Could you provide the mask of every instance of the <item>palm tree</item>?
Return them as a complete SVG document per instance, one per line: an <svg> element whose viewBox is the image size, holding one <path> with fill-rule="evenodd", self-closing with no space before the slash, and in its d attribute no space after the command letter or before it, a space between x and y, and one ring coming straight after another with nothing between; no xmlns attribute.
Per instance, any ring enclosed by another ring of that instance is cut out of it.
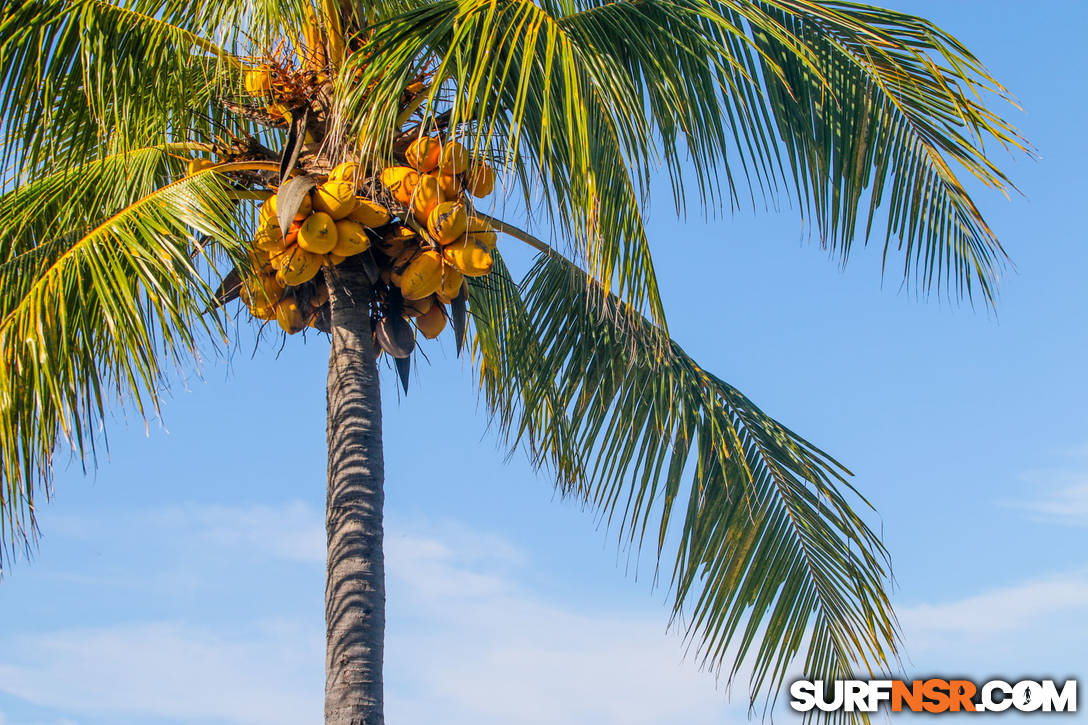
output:
<svg viewBox="0 0 1088 725"><path fill-rule="evenodd" d="M596 508L636 548L650 538L673 596L673 616L705 666L731 678L748 667L750 702L774 692L798 657L810 676L833 680L894 666L899 633L887 594L888 554L865 520L866 505L838 462L765 414L744 395L696 363L670 338L642 215L653 171L668 177L678 212L784 201L797 205L817 240L846 259L852 244L883 224L883 255L916 289L992 301L1005 254L968 192L967 178L1001 190L1011 187L983 144L1025 149L1019 135L985 104L1008 96L972 54L943 30L916 16L835 0L634 0L623 2L493 0L8 0L0 18L3 194L0 198L0 523L6 557L33 544L37 501L50 495L58 446L93 467L108 410L119 405L157 416L161 388L174 369L199 363L200 350L228 342L231 320L276 315L290 333L306 322L328 334L327 673L325 723L381 723L385 601L382 543L383 466L379 363L384 350L407 392L414 341L401 269L380 244L398 229L439 258L431 217L414 215L420 187L405 199L378 179L426 137L462 143L472 158L451 162L456 173L494 167L506 200L525 209L528 226L550 230L555 246L499 217L496 207L473 210L478 238L497 230L504 242L488 256L488 271L433 297L472 360L494 427L563 491ZM264 307L250 281L269 271L253 240L273 231L282 250L294 216L332 172L390 213L369 225L363 253L330 258L311 281L281 284ZM537 252L531 271L516 281L502 261L502 247L522 242ZM256 213L274 192L278 210Z"/></svg>

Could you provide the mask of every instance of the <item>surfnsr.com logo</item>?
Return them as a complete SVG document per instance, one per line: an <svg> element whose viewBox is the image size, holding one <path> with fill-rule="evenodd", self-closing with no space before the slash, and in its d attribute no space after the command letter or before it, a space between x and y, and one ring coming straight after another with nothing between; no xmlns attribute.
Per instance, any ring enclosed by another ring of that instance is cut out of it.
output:
<svg viewBox="0 0 1088 725"><path fill-rule="evenodd" d="M815 709L826 712L839 711L872 713L885 706L893 712L905 711L933 713L964 712L1077 712L1077 681L1071 678L1060 685L1053 680L1023 680L1012 683L1002 680L991 680L984 683L976 683L966 680L932 678L924 680L838 680L825 687L825 681L797 680L790 685L790 706L797 712L809 712Z"/></svg>

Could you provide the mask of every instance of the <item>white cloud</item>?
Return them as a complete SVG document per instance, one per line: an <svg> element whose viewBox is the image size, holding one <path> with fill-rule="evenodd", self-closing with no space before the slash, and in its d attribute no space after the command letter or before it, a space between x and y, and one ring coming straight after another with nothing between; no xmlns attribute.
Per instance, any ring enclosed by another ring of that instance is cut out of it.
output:
<svg viewBox="0 0 1088 725"><path fill-rule="evenodd" d="M1030 580L951 602L898 607L898 615L911 650L959 646L963 638L972 638L979 642L1003 642L1009 634L1029 630L1038 630L1056 615L1078 614L1081 619L1088 614L1088 572L1073 572L1067 574Z"/></svg>
<svg viewBox="0 0 1088 725"><path fill-rule="evenodd" d="M299 665L321 663L321 653L312 651L320 644L290 625L266 625L244 635L212 631L187 623L159 622L83 628L18 636L4 643L4 662L0 664L0 690L36 704L87 715L114 713L185 720L220 719L239 724L260 723L291 725L312 720L313 712L320 712L320 673L307 671Z"/></svg>
<svg viewBox="0 0 1088 725"><path fill-rule="evenodd" d="M1088 526L1088 462L1081 462L1076 467L1065 470L1040 470L1027 472L1023 477L1031 489L1027 495L1011 500L1001 501L1002 505L1025 511L1035 519L1051 523ZM1085 457L1079 452L1073 452L1070 457L1078 460Z"/></svg>
<svg viewBox="0 0 1088 725"><path fill-rule="evenodd" d="M67 515L52 515L48 528L50 536L94 541L100 544L109 544L119 530L123 530L130 541L143 532L153 532L153 541L166 541L169 531L169 540L189 551L194 547L230 551L233 557L257 555L262 557L307 563L324 563L325 537L323 518L312 508L299 500L276 505L231 506L217 505L179 505L140 513L126 512L116 516L100 515L92 518Z"/></svg>
<svg viewBox="0 0 1088 725"><path fill-rule="evenodd" d="M461 550L432 539L412 538L408 546L390 547L390 603L409 602L411 618L399 624L393 615L388 648L389 720L414 723L437 718L450 725L461 723L527 725L542 723L611 723L629 725L678 722L722 724L728 708L725 694L715 687L714 679L684 660L680 639L665 635L666 611L650 616L603 611L578 612L522 590L515 579L490 573L498 566L486 556L462 557Z"/></svg>
<svg viewBox="0 0 1088 725"><path fill-rule="evenodd" d="M665 635L667 610L644 599L642 613L620 612L554 600L525 587L530 561L508 541L454 524L401 526L394 522L387 525L389 600L386 679L389 720L403 722L441 721L446 725L533 725L540 723L643 725L684 721L692 725L744 721L744 689L739 688L733 709L712 678L684 659L680 638ZM0 691L74 715L125 715L248 724L312 722L321 710L323 645L319 610L312 621L256 626L244 621L228 629L177 619L147 621L148 614L135 607L124 613L135 620L0 638ZM193 553L177 576L207 587L206 556L225 551L251 562L292 560L304 566L284 570L284 576L313 576L323 560L323 520L313 508L297 503L276 507L178 507L140 517L145 524L163 530L170 547ZM82 526L79 537L100 535ZM219 596L232 597L231 591L220 587Z"/></svg>
<svg viewBox="0 0 1088 725"><path fill-rule="evenodd" d="M53 720L47 723L39 720L28 721L22 720L15 721L13 720L6 720L4 715L0 712L0 725L79 725L76 721L66 718L62 718L57 720Z"/></svg>
<svg viewBox="0 0 1088 725"><path fill-rule="evenodd" d="M148 523L156 527L164 526L189 533L191 539L231 552L256 552L275 558L301 562L323 564L325 559L325 539L324 522L312 508L301 502L292 502L277 506L260 505L245 507L211 506L192 506L172 508L150 515Z"/></svg>
<svg viewBox="0 0 1088 725"><path fill-rule="evenodd" d="M386 656L387 713L390 722L441 722L445 725L536 725L559 722L570 725L730 724L746 722L746 672L738 678L731 698L685 656L679 638L665 634L667 611L632 590L631 609L618 610L532 590L532 562L507 540L452 523L387 523L388 626ZM210 624L155 618L129 603L130 619L0 638L0 691L82 718L114 715L237 724L312 722L321 710L323 648L321 615L316 606L311 619ZM176 577L200 586L200 591L238 602L240 583L209 579L209 557L242 561L282 572L281 591L290 591L299 576L310 588L323 562L323 521L319 511L298 502L279 506L227 507L176 507L139 517L141 525L158 528L170 549L189 553ZM1010 636L1037 641L1040 624L1081 620L1088 612L1088 571L1035 579L953 601L924 603L898 608L909 654L925 653L941 668L955 664L953 654L1006 645ZM114 535L116 522L106 522L103 531L72 529L79 538ZM775 718L790 723L794 716L779 709ZM108 588L108 584L91 580L82 585Z"/></svg>
<svg viewBox="0 0 1088 725"><path fill-rule="evenodd" d="M1032 513L1037 517L1051 522L1075 525L1088 525L1088 476L1078 476L1078 480L1065 486L1056 488L1027 500L1021 500L1011 504L1016 507Z"/></svg>

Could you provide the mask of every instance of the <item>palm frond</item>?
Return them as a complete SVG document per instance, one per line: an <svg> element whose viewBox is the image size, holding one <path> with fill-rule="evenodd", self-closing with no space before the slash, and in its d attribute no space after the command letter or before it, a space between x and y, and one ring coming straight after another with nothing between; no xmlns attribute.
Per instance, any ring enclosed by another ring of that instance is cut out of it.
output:
<svg viewBox="0 0 1088 725"><path fill-rule="evenodd" d="M7 142L0 158L0 168L7 177L55 171L58 165L74 166L95 155L108 140L116 152L141 147L162 138L169 130L184 135L222 122L223 112L215 97L240 88L241 60L202 36L147 13L97 0L14 0L6 6L0 26L0 104L8 111L4 121Z"/></svg>
<svg viewBox="0 0 1088 725"><path fill-rule="evenodd" d="M543 354L520 292L498 250L493 250L494 266L487 278L467 278L470 292L470 312L474 321L473 343L480 367L481 385L488 409L494 417L497 430L512 451L522 446L536 467L548 466L561 490L568 492L579 486L584 479L586 462L571 436L571 431L559 393L551 379L537 374L532 364Z"/></svg>
<svg viewBox="0 0 1088 725"><path fill-rule="evenodd" d="M88 219L103 218L150 194L184 174L186 156L201 147L197 143L164 143L117 153L105 153L95 158L85 159L81 165L69 168L63 167L53 173L27 181L0 196L0 261L4 261L33 248L52 236L62 236L68 231L84 225Z"/></svg>
<svg viewBox="0 0 1088 725"><path fill-rule="evenodd" d="M1004 254L960 176L974 176L999 189L1010 188L1007 179L985 153L987 142L1024 147L1014 130L983 104L983 97L1006 98L984 67L947 33L913 16L842 2L719 0L651 0L635 3L492 1L426 3L387 19L376 28L363 54L341 74L340 111L348 136L382 144L395 131L397 98L410 78L430 63L439 79L424 113L448 106L454 130L507 161L527 200L540 195L590 270L636 309L661 320L641 215L653 169L666 167L678 210L697 200L705 210L739 202L745 189L773 200L787 193L814 222L810 230L846 259L854 238L867 237L879 213L889 215L885 254L902 247L904 274L923 287L991 299Z"/></svg>
<svg viewBox="0 0 1088 725"><path fill-rule="evenodd" d="M140 11L158 17L168 18L171 23L207 38L213 39L222 47L239 56L252 56L269 55L281 50L281 46L293 51L306 20L313 16L320 1L304 0L133 0L134 7Z"/></svg>
<svg viewBox="0 0 1088 725"><path fill-rule="evenodd" d="M196 361L198 342L222 340L220 318L207 314L214 293L207 281L212 258L194 251L193 234L208 235L231 259L244 259L244 245L232 230L246 228L224 173L274 164L224 164L195 174L149 194L85 230L71 228L7 259L0 266L0 386L0 541L12 546L32 535L36 492L49 490L56 444L65 442L83 465L94 458L108 405L129 403L143 416L155 411L170 366Z"/></svg>
<svg viewBox="0 0 1088 725"><path fill-rule="evenodd" d="M884 265L895 250L902 254L902 274L923 290L946 290L958 297L971 297L976 288L985 302L993 304L996 283L1007 261L1005 252L968 191L963 176L999 190L1013 189L1010 180L987 154L987 144L1032 153L1024 140L1007 122L984 105L984 99L1010 99L977 58L950 35L922 17L849 2L767 2L766 11L808 49L824 85L813 83L808 68L796 62L794 52L772 36L757 33L752 36L760 51L767 92L800 199L815 221L821 240L847 257L853 239L860 233L867 242L878 215L886 215Z"/></svg>
<svg viewBox="0 0 1088 725"><path fill-rule="evenodd" d="M831 458L764 413L744 395L693 361L673 340L663 349L650 321L631 315L616 296L602 292L585 271L554 252L541 255L519 289L497 286L489 279L473 285L472 303L487 310L473 317L482 352L482 386L497 425L504 431L531 431L528 448L533 464L558 472L561 483L574 462L583 463L576 485L562 487L594 508L637 550L648 537L666 563L675 545L671 579L675 616L699 653L702 664L731 678L750 666L750 703L755 706L759 694L776 692L800 654L806 675L825 680L846 678L861 670L884 672L896 656L897 627L885 589L888 572L887 552L854 506L864 502L847 480L848 472Z"/></svg>
<svg viewBox="0 0 1088 725"><path fill-rule="evenodd" d="M581 257L609 289L613 288L663 326L665 321L640 207L648 184L633 141L649 136L638 115L626 112L632 103L630 86L609 81L623 75L613 62L601 71L601 60L587 55L544 8L525 0L504 0L498 3L439 3L423 6L379 25L364 50L341 73L340 107L336 115L347 127L344 136L364 139L364 152L379 151L398 123L395 100L406 83L431 59L442 82L435 83L423 123L445 100L451 105L453 135L468 143L481 157L497 157L520 182L527 208L545 208Z"/></svg>

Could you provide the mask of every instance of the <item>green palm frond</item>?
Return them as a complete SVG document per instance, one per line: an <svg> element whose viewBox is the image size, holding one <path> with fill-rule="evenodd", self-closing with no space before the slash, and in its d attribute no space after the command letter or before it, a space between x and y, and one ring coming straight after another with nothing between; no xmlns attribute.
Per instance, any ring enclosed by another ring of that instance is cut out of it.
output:
<svg viewBox="0 0 1088 725"><path fill-rule="evenodd" d="M198 144L184 143L165 143L84 160L78 167L65 168L19 185L0 197L0 261L4 261L33 248L52 236L60 236L85 224L88 219L103 218L152 193L183 174L185 167L184 157L202 147Z"/></svg>
<svg viewBox="0 0 1088 725"><path fill-rule="evenodd" d="M7 544L23 541L31 532L37 489L49 490L55 445L65 441L84 464L93 457L108 405L129 403L144 416L155 411L170 367L194 361L199 340L221 341L220 319L207 313L214 293L206 280L212 260L193 249L193 234L208 235L231 259L244 259L244 245L233 230L245 229L233 191L221 174L272 164L226 164L187 177L138 200L86 230L69 229L9 258L0 265L0 378L0 482L0 529Z"/></svg>
<svg viewBox="0 0 1088 725"><path fill-rule="evenodd" d="M1004 254L959 176L974 176L1002 190L1009 182L985 154L986 142L1023 146L1014 130L982 104L982 94L1004 94L981 64L949 35L913 16L846 3L656 0L634 3L531 3L526 0L448 1L427 4L384 20L357 61L341 74L341 111L347 138L388 139L397 125L395 101L410 78L429 64L440 69L428 110L450 107L454 129L507 161L532 209L541 195L589 269L637 310L662 321L639 208L647 198L651 170L664 166L679 210L696 200L707 210L739 202L742 186L773 199L785 194L795 199L823 243L848 256L853 238L867 238L878 214L889 215L885 255L901 246L904 273L925 289L946 289L968 296L976 289L990 302Z"/></svg>
<svg viewBox="0 0 1088 725"><path fill-rule="evenodd" d="M306 18L316 10L317 3L306 0L132 0L132 6L141 12L169 19L171 23L207 38L212 38L223 47L240 56L269 54L278 50L278 46L286 41L293 45Z"/></svg>
<svg viewBox="0 0 1088 725"><path fill-rule="evenodd" d="M768 79L767 92L797 186L797 195L816 222L821 239L847 256L853 238L862 230L867 241L879 213L888 216L883 255L886 266L895 246L902 255L902 273L922 290L947 289L959 296L970 296L976 287L984 301L992 304L996 282L1006 262L1005 253L961 179L962 175L999 190L1012 189L1009 179L986 154L986 143L1028 152L1027 144L1010 125L983 105L985 96L1007 98L1006 92L966 48L931 22L903 13L847 2L766 2L768 13L808 48L826 87L813 83L809 68L796 62L792 50L765 33L753 37L763 56L761 71ZM770 75L769 58L781 75Z"/></svg>
<svg viewBox="0 0 1088 725"><path fill-rule="evenodd" d="M494 268L486 278L467 278L470 289L470 312L475 323L473 343L480 369L481 386L488 409L495 418L498 432L512 451L520 447L526 451L536 467L548 466L562 491L574 491L584 479L586 460L574 441L563 402L553 380L538 374L535 365L543 353L517 284L512 278L498 250L493 250Z"/></svg>
<svg viewBox="0 0 1088 725"><path fill-rule="evenodd" d="M600 512L637 549L648 536L661 560L675 546L671 580L675 615L699 652L702 664L733 679L745 663L751 668L750 699L754 707L758 693L775 692L800 653L806 675L822 679L844 679L859 671L884 672L895 659L898 630L884 586L888 576L887 555L877 536L851 506L861 500L838 463L764 413L741 393L701 367L672 340L663 350L649 320L632 316L616 296L602 293L584 271L556 253L542 254L519 288L487 278L472 284L474 323L481 353L481 384L497 425L504 432L515 432L514 445L525 437L533 464L576 477L577 485L563 488Z"/></svg>
<svg viewBox="0 0 1088 725"><path fill-rule="evenodd" d="M119 151L141 147L162 138L169 128L182 135L223 123L222 105L214 102L218 95L239 87L241 61L208 39L153 15L98 0L14 0L5 7L0 26L0 105L7 110L4 125L7 139L0 161L5 176L41 175L41 167L75 166L96 155L107 140Z"/></svg>
<svg viewBox="0 0 1088 725"><path fill-rule="evenodd" d="M527 207L547 209L547 222L556 222L577 251L604 284L664 325L664 316L640 207L647 193L646 167L632 150L651 133L638 114L630 114L631 89L610 82L603 76L622 77L621 69L604 58L589 57L544 8L524 0L504 0L498 3L439 3L423 6L378 26L367 47L342 73L340 118L344 120L347 138L388 139L398 120L392 100L430 57L445 82L434 85L432 100L451 106L455 134L484 156L494 155L520 183ZM364 152L386 150L364 146Z"/></svg>

